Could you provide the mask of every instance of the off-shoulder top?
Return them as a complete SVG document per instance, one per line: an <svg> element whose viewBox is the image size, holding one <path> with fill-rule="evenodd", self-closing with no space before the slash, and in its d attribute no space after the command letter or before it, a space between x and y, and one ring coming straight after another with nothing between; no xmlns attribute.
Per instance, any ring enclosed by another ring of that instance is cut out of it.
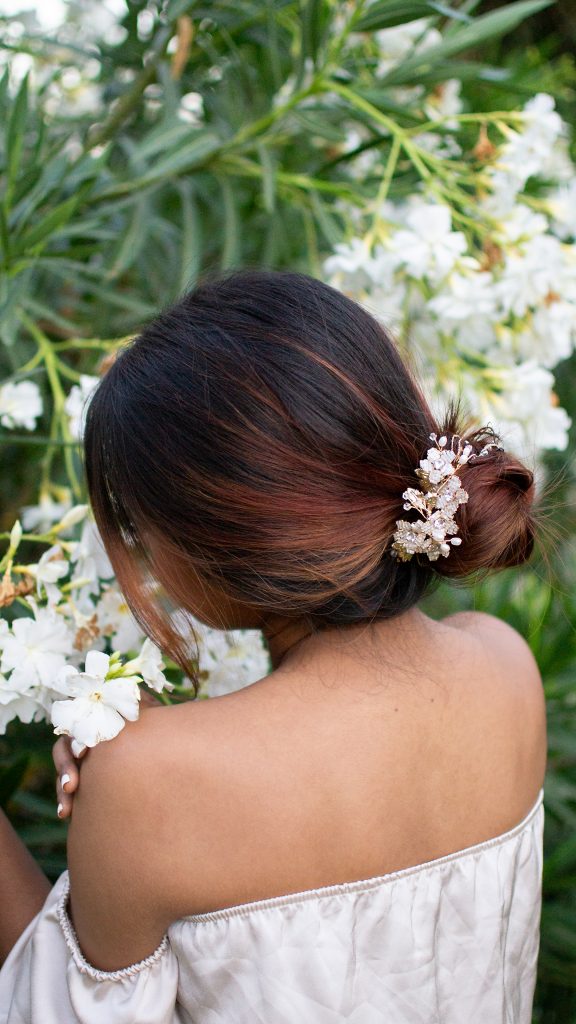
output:
<svg viewBox="0 0 576 1024"><path fill-rule="evenodd" d="M12 949L0 973L0 1024L325 1024L530 1024L538 954L541 901L543 808L541 791L536 804L521 823L504 834L432 861L381 876L277 897L175 920L155 952L137 964L110 972L95 969L83 957L67 912L68 872L62 873L39 912Z"/></svg>

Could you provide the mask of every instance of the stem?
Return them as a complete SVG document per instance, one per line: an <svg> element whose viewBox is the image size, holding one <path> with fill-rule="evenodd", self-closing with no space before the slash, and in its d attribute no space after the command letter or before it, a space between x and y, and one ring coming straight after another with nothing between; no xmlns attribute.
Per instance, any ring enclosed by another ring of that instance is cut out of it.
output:
<svg viewBox="0 0 576 1024"><path fill-rule="evenodd" d="M88 133L83 151L88 151L94 147L103 145L113 137L118 129L136 108L139 104L146 87L155 80L157 72L157 63L164 55L169 41L173 33L172 27L168 26L160 34L156 49L149 62L141 71L125 94L118 100L115 108L103 124L94 126Z"/></svg>
<svg viewBox="0 0 576 1024"><path fill-rule="evenodd" d="M379 188L375 202L375 209L372 226L370 230L367 234L367 245L371 249L382 221L380 213L387 196L396 167L401 149L401 143L399 137L395 136L393 140L381 183Z"/></svg>
<svg viewBox="0 0 576 1024"><path fill-rule="evenodd" d="M54 535L50 534L29 534L23 533L22 536L21 541L29 541L42 543L52 545L54 542ZM10 532L5 531L0 533L0 540L9 539L10 537Z"/></svg>
<svg viewBox="0 0 576 1024"><path fill-rule="evenodd" d="M31 436L5 433L0 432L0 443L9 444L19 444L49 446L65 448L67 446L77 446L79 442L73 441L64 441L60 439L33 434L29 435Z"/></svg>
<svg viewBox="0 0 576 1024"><path fill-rule="evenodd" d="M25 364L19 368L18 373L23 375L32 372L42 361L42 353L40 349L38 349L32 358Z"/></svg>
<svg viewBox="0 0 576 1024"><path fill-rule="evenodd" d="M395 121L372 104L347 87L336 81L323 82L324 91L329 91L337 93L351 105L357 109L361 110L372 119L375 120L389 131L392 136L399 136L403 142L407 134Z"/></svg>
<svg viewBox="0 0 576 1024"><path fill-rule="evenodd" d="M501 132L504 126L500 123L508 121L515 122L524 121L524 113L517 111L495 111L487 113L466 113L447 115L433 120L429 120L412 128L406 130L406 134L411 135L417 135L430 129L434 129L443 124L450 122L458 122L459 124L474 123L479 123L494 124Z"/></svg>
<svg viewBox="0 0 576 1024"><path fill-rule="evenodd" d="M234 137L222 146L221 152L241 146L255 136L263 132L271 125L280 120L303 99L317 91L318 83L315 78L308 86L296 92L283 104L257 120L239 130Z"/></svg>
<svg viewBox="0 0 576 1024"><path fill-rule="evenodd" d="M326 181L322 179L313 178L305 174L277 171L276 179L279 184L298 187L307 191L317 191L347 197L357 202L360 197L353 187L346 183ZM260 165L245 157L229 153L222 161L224 168L229 167L238 173L251 177L262 177L262 171Z"/></svg>
<svg viewBox="0 0 576 1024"><path fill-rule="evenodd" d="M62 351L72 350L93 349L105 351L112 351L128 340L130 336L116 340L86 339L77 339L55 342L52 343L52 347L59 352Z"/></svg>
<svg viewBox="0 0 576 1024"><path fill-rule="evenodd" d="M38 350L42 355L53 398L53 413L50 432L50 438L53 443L48 447L42 463L42 471L41 488L48 488L50 472L58 440L59 427L61 429L64 446L64 456L69 479L75 497L79 498L82 494L82 490L73 460L73 452L74 440L71 436L64 415L65 396L61 383L59 373L63 365L53 348L49 340L31 319L22 311L20 315L23 323L38 345Z"/></svg>

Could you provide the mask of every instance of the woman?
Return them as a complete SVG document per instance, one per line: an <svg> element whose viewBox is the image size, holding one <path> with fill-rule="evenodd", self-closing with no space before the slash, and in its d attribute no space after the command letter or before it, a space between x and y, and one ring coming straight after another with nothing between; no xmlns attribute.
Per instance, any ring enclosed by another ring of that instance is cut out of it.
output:
<svg viewBox="0 0 576 1024"><path fill-rule="evenodd" d="M191 654L184 610L215 627L262 629L271 649L272 673L243 690L208 701L148 709L113 742L94 748L84 760L69 833L68 869L51 890L5 823L0 875L10 915L0 927L8 957L0 975L0 1020L9 1024L176 1024L291 1024L297 1022L529 1024L535 977L541 892L545 720L541 680L527 645L513 629L489 615L462 613L434 622L417 605L433 580L519 564L530 555L534 541L533 475L486 431L466 431L452 415L440 426L384 330L365 310L338 292L301 274L243 271L202 285L146 328L102 378L89 409L84 443L88 486L98 526L124 592L147 633L185 667ZM70 764L69 792L78 778Z"/></svg>

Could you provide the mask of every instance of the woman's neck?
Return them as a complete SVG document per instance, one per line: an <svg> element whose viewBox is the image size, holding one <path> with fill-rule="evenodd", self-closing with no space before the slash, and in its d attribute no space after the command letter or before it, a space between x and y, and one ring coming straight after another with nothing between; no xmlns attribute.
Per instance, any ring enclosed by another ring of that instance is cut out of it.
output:
<svg viewBox="0 0 576 1024"><path fill-rule="evenodd" d="M413 608L391 619L357 623L344 626L332 626L321 629L313 628L307 620L286 617L272 616L262 625L262 631L269 648L273 670L292 668L299 657L305 652L307 657L319 656L327 648L334 648L335 643L342 642L352 654L351 648L358 643L364 647L368 640L385 645L389 651L391 643L396 647L401 645L402 639L411 637L415 626L421 631L424 626L433 624L418 608Z"/></svg>

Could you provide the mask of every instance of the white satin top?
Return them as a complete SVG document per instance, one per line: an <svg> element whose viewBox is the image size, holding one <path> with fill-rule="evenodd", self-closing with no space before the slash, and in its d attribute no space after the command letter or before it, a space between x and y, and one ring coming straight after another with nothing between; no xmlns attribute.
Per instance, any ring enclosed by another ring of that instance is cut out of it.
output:
<svg viewBox="0 0 576 1024"><path fill-rule="evenodd" d="M82 955L67 913L68 872L61 874L41 910L17 942L0 972L0 1024L340 1024L530 1024L538 952L541 900L543 809L542 794L523 822L500 836L435 860L378 877L267 899L174 921L156 952L141 962L114 972L97 971Z"/></svg>

